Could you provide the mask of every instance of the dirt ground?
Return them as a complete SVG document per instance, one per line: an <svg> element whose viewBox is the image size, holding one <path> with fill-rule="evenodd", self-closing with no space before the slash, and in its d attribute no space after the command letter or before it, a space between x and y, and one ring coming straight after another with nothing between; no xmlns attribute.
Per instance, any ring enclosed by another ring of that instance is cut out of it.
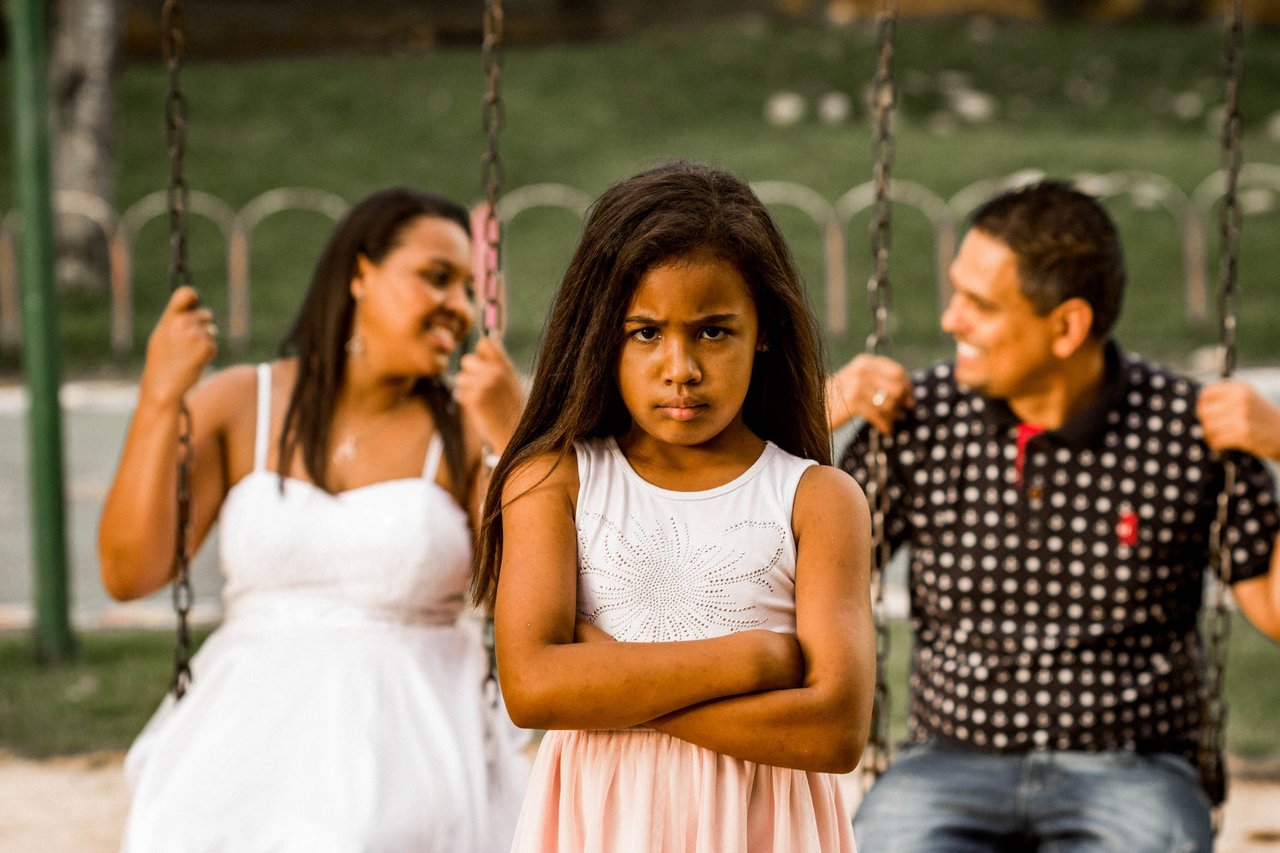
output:
<svg viewBox="0 0 1280 853"><path fill-rule="evenodd" d="M121 769L122 754L102 753L42 761L27 761L0 753L0 851L7 853L112 853L116 852L129 800ZM1217 848L1220 853L1280 853L1280 780L1235 779L1225 815L1224 833ZM857 789L851 777L845 789L851 791Z"/></svg>

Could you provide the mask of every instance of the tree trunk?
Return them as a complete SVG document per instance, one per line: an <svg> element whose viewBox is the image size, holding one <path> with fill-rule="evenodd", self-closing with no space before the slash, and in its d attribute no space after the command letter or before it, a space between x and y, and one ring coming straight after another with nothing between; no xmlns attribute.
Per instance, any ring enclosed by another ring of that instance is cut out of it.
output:
<svg viewBox="0 0 1280 853"><path fill-rule="evenodd" d="M98 197L112 206L115 194L116 80L120 51L120 0L55 0L53 7L53 31L51 81L52 142L51 169L55 192L69 190ZM106 290L109 282L108 253L102 225L84 215L93 211L75 212L57 216L57 280L61 290ZM55 198L55 211L62 207Z"/></svg>

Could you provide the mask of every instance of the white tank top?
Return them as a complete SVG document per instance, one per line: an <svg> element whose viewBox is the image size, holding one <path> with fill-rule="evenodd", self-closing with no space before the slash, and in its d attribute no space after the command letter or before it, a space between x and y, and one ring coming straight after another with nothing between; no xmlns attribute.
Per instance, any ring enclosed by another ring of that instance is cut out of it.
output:
<svg viewBox="0 0 1280 853"><path fill-rule="evenodd" d="M795 634L795 582L796 548L790 524L795 493L803 472L816 462L798 458L768 442L758 460L733 481L707 491L683 492L660 488L638 476L612 437L575 442L580 485L576 511L578 538L578 607L580 615L620 641L645 642L703 639L751 629L766 629Z"/></svg>

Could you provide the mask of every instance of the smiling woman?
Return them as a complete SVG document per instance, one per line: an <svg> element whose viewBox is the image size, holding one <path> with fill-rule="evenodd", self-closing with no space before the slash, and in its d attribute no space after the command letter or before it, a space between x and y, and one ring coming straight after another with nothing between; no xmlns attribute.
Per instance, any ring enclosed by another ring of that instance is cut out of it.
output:
<svg viewBox="0 0 1280 853"><path fill-rule="evenodd" d="M196 384L216 349L216 330L190 287L178 289L152 335L136 410L104 509L99 542L104 584L117 599L144 596L168 582L174 549L174 492L180 401L191 410L192 550L219 520L226 618L192 662L194 681L180 702L167 698L128 753L125 770L134 794L124 842L125 850L338 848L376 851L431 850L487 851L506 845L524 779L514 729L481 695L488 664L475 633L459 622L470 571L472 510L483 487L482 444L501 452L522 406L517 378L500 345L487 338L462 359L454 388L445 372L472 325L470 220L465 209L447 199L405 188L376 193L354 207L330 237L278 362L229 368Z"/></svg>

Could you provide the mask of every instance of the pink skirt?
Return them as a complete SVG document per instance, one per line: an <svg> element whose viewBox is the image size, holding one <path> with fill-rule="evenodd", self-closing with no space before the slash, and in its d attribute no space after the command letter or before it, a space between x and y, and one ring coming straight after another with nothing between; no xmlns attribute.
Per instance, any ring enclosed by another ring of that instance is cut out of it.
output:
<svg viewBox="0 0 1280 853"><path fill-rule="evenodd" d="M651 730L551 731L542 740L517 827L513 852L610 853L617 851L663 851L667 853L762 853L766 851L854 851L853 835L835 775L776 767L733 758Z"/></svg>

